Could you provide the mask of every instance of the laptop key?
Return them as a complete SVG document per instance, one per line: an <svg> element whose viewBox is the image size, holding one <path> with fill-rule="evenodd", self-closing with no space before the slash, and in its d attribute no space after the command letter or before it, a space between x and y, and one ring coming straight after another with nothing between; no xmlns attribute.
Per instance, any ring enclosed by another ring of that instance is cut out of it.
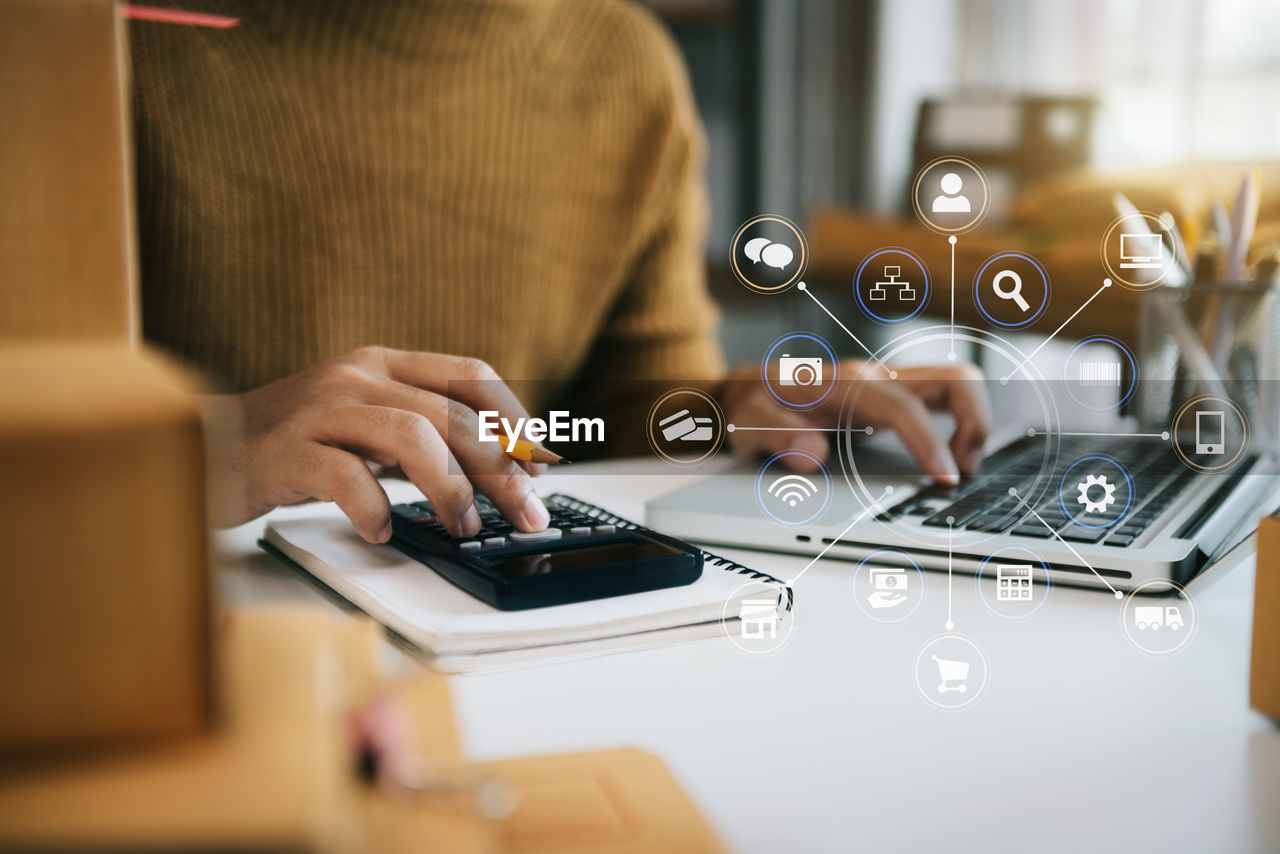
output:
<svg viewBox="0 0 1280 854"><path fill-rule="evenodd" d="M1107 535L1108 531L1104 529L1091 529L1075 525L1071 525L1059 533L1063 539L1071 542L1094 543L1098 542Z"/></svg>
<svg viewBox="0 0 1280 854"><path fill-rule="evenodd" d="M1034 519L1031 523L1025 523L1011 530L1010 534L1020 536L1031 537L1041 539L1046 539L1053 536L1053 531L1049 528Z"/></svg>

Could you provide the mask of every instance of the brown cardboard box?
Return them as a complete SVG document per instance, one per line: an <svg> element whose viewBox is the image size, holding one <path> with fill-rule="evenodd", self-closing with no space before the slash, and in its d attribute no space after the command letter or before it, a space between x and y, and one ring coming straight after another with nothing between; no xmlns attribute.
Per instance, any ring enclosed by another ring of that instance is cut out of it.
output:
<svg viewBox="0 0 1280 854"><path fill-rule="evenodd" d="M114 3L109 0L0 0L0 197L0 336L128 337L136 333L135 246L132 225L132 160L126 94L124 30Z"/></svg>
<svg viewBox="0 0 1280 854"><path fill-rule="evenodd" d="M1280 622L1275 615L1280 612L1280 515L1262 519L1257 534L1257 547L1250 694L1252 707L1280 723Z"/></svg>
<svg viewBox="0 0 1280 854"><path fill-rule="evenodd" d="M0 344L0 542L2 546L4 614L0 628L0 752L98 739L197 731L209 717L210 599L201 430L198 409L183 377L158 357L134 351L124 342L117 344Z"/></svg>

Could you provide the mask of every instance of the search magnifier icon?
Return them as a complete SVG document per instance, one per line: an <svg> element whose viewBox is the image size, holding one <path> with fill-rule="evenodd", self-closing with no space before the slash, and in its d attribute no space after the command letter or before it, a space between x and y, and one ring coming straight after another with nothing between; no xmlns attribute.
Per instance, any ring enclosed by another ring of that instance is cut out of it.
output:
<svg viewBox="0 0 1280 854"><path fill-rule="evenodd" d="M1021 294L1022 286L1022 279L1015 271L1006 269L998 272L992 282L992 287L995 293L999 298L1013 301L1024 314L1030 310L1030 306ZM1006 278L1011 280L1011 286L1007 290L1001 288L1001 283Z"/></svg>

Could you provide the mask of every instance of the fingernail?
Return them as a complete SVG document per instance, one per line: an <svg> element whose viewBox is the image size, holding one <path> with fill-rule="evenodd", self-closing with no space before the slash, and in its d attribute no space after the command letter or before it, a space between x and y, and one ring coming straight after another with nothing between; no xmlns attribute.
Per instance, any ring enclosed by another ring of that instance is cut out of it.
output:
<svg viewBox="0 0 1280 854"><path fill-rule="evenodd" d="M935 466L937 473L937 477L945 483L952 485L960 483L960 474L955 461L949 452L945 451L939 451L935 457Z"/></svg>
<svg viewBox="0 0 1280 854"><path fill-rule="evenodd" d="M392 534L392 523L389 521L380 531L375 538L375 542L380 544L388 542Z"/></svg>
<svg viewBox="0 0 1280 854"><path fill-rule="evenodd" d="M534 476L539 476L545 474L547 470L547 464L543 463L532 463L531 467L531 474Z"/></svg>
<svg viewBox="0 0 1280 854"><path fill-rule="evenodd" d="M531 492L527 497L523 512L523 516L526 528L532 531L539 531L545 528L550 520L549 514L541 499L536 494Z"/></svg>
<svg viewBox="0 0 1280 854"><path fill-rule="evenodd" d="M473 503L468 509L462 520L462 535L468 537L474 536L479 531L482 526L480 517L477 509Z"/></svg>

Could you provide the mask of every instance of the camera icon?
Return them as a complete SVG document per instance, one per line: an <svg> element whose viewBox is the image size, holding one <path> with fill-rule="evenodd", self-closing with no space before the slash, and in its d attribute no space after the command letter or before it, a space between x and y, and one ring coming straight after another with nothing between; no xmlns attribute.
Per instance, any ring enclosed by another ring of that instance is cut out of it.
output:
<svg viewBox="0 0 1280 854"><path fill-rule="evenodd" d="M805 387L820 386L823 381L823 359L819 357L792 357L784 353L779 360L779 386L800 386Z"/></svg>

